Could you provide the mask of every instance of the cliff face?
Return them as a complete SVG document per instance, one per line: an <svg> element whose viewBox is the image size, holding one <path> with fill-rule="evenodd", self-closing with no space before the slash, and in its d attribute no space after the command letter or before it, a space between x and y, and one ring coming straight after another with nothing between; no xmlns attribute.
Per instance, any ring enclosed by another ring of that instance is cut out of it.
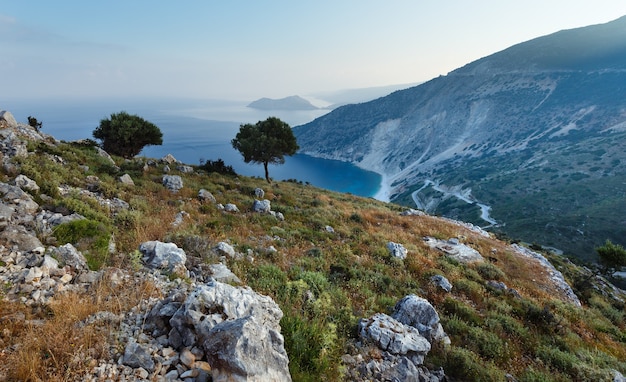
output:
<svg viewBox="0 0 626 382"><path fill-rule="evenodd" d="M607 24L560 32L517 45L425 83L367 103L342 107L310 123L294 128L302 152L312 155L348 161L383 174L389 188L383 198L483 225L492 225L493 221L481 219L477 211L479 203L491 207L491 218L501 225L500 229L515 237L561 248L584 258L608 237L622 243L626 228L617 216L608 216L609 224L601 222L606 216L592 210L611 199L616 183L626 175L626 153L618 148L626 137L626 17ZM550 228L544 232L525 229L526 219L533 219L541 226ZM470 204L457 197L458 192L441 192L441 189L462 190ZM624 205L612 199L612 209L616 211ZM539 198L551 204L545 208L537 207ZM572 239L572 232L582 231Z"/></svg>

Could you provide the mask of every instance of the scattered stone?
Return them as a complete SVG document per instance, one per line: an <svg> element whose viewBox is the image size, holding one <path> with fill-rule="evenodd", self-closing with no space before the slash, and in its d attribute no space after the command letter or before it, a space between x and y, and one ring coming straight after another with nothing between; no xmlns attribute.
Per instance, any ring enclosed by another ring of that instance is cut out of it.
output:
<svg viewBox="0 0 626 382"><path fill-rule="evenodd" d="M130 186L134 186L135 185L133 180L130 176L129 174L123 174L119 179L119 181L123 184Z"/></svg>
<svg viewBox="0 0 626 382"><path fill-rule="evenodd" d="M239 212L239 211L238 207L235 204L229 203L225 205L224 206L224 211L229 212L234 212L232 213Z"/></svg>
<svg viewBox="0 0 626 382"><path fill-rule="evenodd" d="M236 252L234 248L229 244L225 242L219 242L215 248L215 250L218 254L222 255L226 255L232 258L236 257Z"/></svg>
<svg viewBox="0 0 626 382"><path fill-rule="evenodd" d="M52 247L48 248L48 253L53 257L57 259L62 266L68 266L78 272L84 272L89 270L86 260L83 254L76 249L72 244L68 243L59 247Z"/></svg>
<svg viewBox="0 0 626 382"><path fill-rule="evenodd" d="M40 188L37 184L36 182L29 178L24 175L20 174L14 179L14 183L16 186L21 188L22 190L34 192L39 192Z"/></svg>
<svg viewBox="0 0 626 382"><path fill-rule="evenodd" d="M177 245L173 243L165 243L158 241L149 241L141 244L139 250L144 256L142 260L149 268L163 270L170 274L182 277L188 277L189 273L185 265L187 257L183 249L177 247Z"/></svg>
<svg viewBox="0 0 626 382"><path fill-rule="evenodd" d="M261 188L255 188L254 193L255 197L258 199L263 199L265 194L264 190Z"/></svg>
<svg viewBox="0 0 626 382"><path fill-rule="evenodd" d="M176 169L181 172L184 173L188 174L189 173L193 173L194 169L190 166L186 165L179 165L181 166L177 166Z"/></svg>
<svg viewBox="0 0 626 382"><path fill-rule="evenodd" d="M210 192L205 189L201 189L198 193L198 199L202 201L207 201L212 203L216 203L216 199L215 198Z"/></svg>
<svg viewBox="0 0 626 382"><path fill-rule="evenodd" d="M334 234L335 232L334 228L332 226L326 225L324 229L327 233L329 233Z"/></svg>
<svg viewBox="0 0 626 382"><path fill-rule="evenodd" d="M424 216L427 215L423 212L419 210L413 209L409 209L404 211L403 211L399 214L402 216Z"/></svg>
<svg viewBox="0 0 626 382"><path fill-rule="evenodd" d="M18 124L13 115L8 111L0 110L0 121L4 121L6 123L6 127L11 128L16 128Z"/></svg>
<svg viewBox="0 0 626 382"><path fill-rule="evenodd" d="M450 292L452 289L452 285L449 281L448 279L441 275L434 275L436 276L432 276L430 280L437 286L447 292Z"/></svg>
<svg viewBox="0 0 626 382"><path fill-rule="evenodd" d="M264 213L269 213L271 210L271 204L269 200L265 199L261 201L255 200L252 207L253 212Z"/></svg>
<svg viewBox="0 0 626 382"><path fill-rule="evenodd" d="M98 155L103 158L111 165L116 166L115 162L111 156L106 151L101 148L96 146L95 148Z"/></svg>
<svg viewBox="0 0 626 382"><path fill-rule="evenodd" d="M171 191L176 192L183 188L183 181L181 177L177 175L164 175L162 179L162 183L166 189L167 189Z"/></svg>
<svg viewBox="0 0 626 382"><path fill-rule="evenodd" d="M161 158L160 161L169 165L179 163L179 161L171 154L167 154L167 155Z"/></svg>
<svg viewBox="0 0 626 382"><path fill-rule="evenodd" d="M404 260L406 257L408 253L407 249L401 244L396 243L392 242L388 242L387 247L388 250L391 256Z"/></svg>
<svg viewBox="0 0 626 382"><path fill-rule="evenodd" d="M149 350L145 345L137 343L134 339L130 339L125 348L124 355L122 360L122 364L135 368L142 368L150 372L154 371L155 367L155 364L151 356L151 352Z"/></svg>
<svg viewBox="0 0 626 382"><path fill-rule="evenodd" d="M225 265L220 263L218 264L211 264L210 269L212 273L212 277L217 281L227 283L234 283L241 284L241 280Z"/></svg>
<svg viewBox="0 0 626 382"><path fill-rule="evenodd" d="M432 237L425 237L424 242L432 248L435 248L443 252L448 256L462 263L482 262L484 259L478 251L466 245L459 242L458 239L454 238L447 241L439 240Z"/></svg>

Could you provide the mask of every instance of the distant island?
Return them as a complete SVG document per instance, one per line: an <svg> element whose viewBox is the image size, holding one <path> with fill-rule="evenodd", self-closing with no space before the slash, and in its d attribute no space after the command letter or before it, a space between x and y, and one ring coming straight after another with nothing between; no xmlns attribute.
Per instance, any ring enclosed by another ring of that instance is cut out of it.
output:
<svg viewBox="0 0 626 382"><path fill-rule="evenodd" d="M295 95L279 99L262 98L254 101L246 106L248 107L261 110L315 110L319 108L312 104L307 100L299 96Z"/></svg>

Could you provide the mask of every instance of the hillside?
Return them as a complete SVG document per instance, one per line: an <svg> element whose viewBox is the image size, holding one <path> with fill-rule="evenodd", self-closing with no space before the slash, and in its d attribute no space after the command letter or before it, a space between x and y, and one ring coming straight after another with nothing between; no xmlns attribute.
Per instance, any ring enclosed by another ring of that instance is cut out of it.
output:
<svg viewBox="0 0 626 382"><path fill-rule="evenodd" d="M428 215L394 204L332 192L293 182L266 183L263 179L208 173L203 168L177 163L174 158L125 160L107 155L88 141L62 142L9 119L0 123L0 147L2 151L0 262L0 379L33 381L106 380L273 380L316 381L417 380L446 381L614 381L626 372L626 294L563 257L537 253L516 244L499 240L473 225ZM171 257L156 259L156 248L169 248Z"/></svg>
<svg viewBox="0 0 626 382"><path fill-rule="evenodd" d="M608 239L626 245L626 227L621 211L625 209L626 159L623 144L626 138L624 109L626 105L626 16L607 24L563 31L522 43L471 63L448 74L419 85L367 103L344 106L307 124L294 128L302 152L310 155L347 161L382 174L389 188L388 199L403 205L422 208L429 212L486 226L497 225L488 229L533 243L558 248L585 260L594 260L593 248ZM484 220L486 209L490 215Z"/></svg>

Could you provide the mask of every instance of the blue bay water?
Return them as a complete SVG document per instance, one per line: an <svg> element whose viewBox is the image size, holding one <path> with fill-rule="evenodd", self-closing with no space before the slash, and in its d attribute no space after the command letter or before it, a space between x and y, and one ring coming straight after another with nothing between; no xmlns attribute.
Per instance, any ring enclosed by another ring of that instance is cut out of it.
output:
<svg viewBox="0 0 626 382"><path fill-rule="evenodd" d="M233 149L230 143L243 123L255 123L270 116L276 116L293 126L308 122L324 114L326 110L300 111L261 111L245 107L246 102L214 100L210 101L186 100L117 100L53 101L20 101L0 100L0 110L9 110L19 122L26 122L28 116L33 116L43 123L42 131L62 140L92 138L92 132L104 118L123 110L141 117L157 125L163 133L163 146L147 146L140 155L159 159L168 154L187 164L199 164L201 160L214 160L221 159L242 175L264 177L263 165L257 164L245 164L240 153ZM380 187L381 177L376 173L364 170L346 162L317 158L301 154L286 158L284 165L269 165L269 176L277 180L293 179L328 189L363 196L374 196Z"/></svg>

